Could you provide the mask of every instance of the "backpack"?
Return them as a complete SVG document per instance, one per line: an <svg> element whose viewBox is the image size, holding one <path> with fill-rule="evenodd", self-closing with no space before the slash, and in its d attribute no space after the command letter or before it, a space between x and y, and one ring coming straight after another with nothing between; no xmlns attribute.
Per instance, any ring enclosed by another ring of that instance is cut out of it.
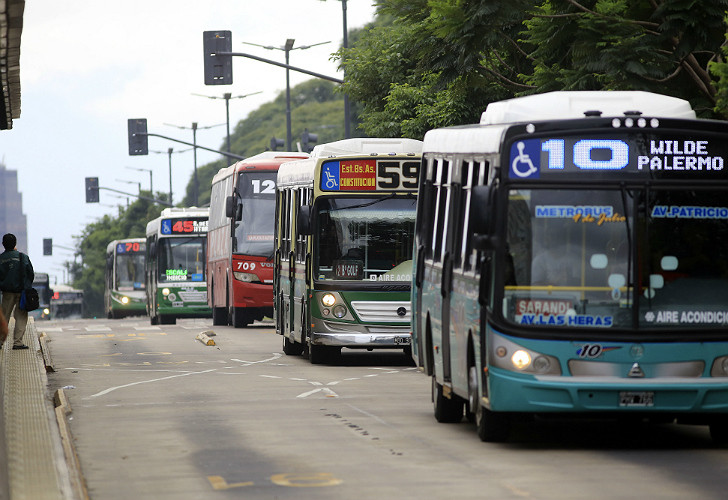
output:
<svg viewBox="0 0 728 500"><path fill-rule="evenodd" d="M39 308L39 296L37 290L31 287L23 288L20 299L19 308L28 312ZM24 287L25 281L25 267L23 261L23 253L20 254L21 280Z"/></svg>
<svg viewBox="0 0 728 500"><path fill-rule="evenodd" d="M39 296L37 290L31 287L27 287L22 291L19 305L20 309L30 312L39 308Z"/></svg>

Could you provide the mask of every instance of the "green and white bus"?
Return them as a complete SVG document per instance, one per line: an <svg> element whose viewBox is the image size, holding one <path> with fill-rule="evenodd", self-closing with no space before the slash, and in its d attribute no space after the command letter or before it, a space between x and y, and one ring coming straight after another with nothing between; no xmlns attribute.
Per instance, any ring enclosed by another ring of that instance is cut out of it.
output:
<svg viewBox="0 0 728 500"><path fill-rule="evenodd" d="M474 421L482 441L507 440L514 419L539 415L593 416L709 425L714 441L728 443L728 122L698 119L686 100L644 92L548 92L490 104L477 125L430 130L425 136L417 218L413 310L413 356L432 380L435 418L441 422L460 422L465 412Z"/></svg>
<svg viewBox="0 0 728 500"><path fill-rule="evenodd" d="M421 142L409 139L360 139L340 141L316 146L308 159L282 163L278 172L276 191L276 219L274 281L274 314L277 332L283 336L283 351L290 355L308 352L310 363L321 363L339 356L342 347L367 349L390 348L409 350L411 342L410 309L411 272L417 182L421 158Z"/></svg>
<svg viewBox="0 0 728 500"><path fill-rule="evenodd" d="M104 305L106 317L110 319L115 319L129 316L146 314L145 269L145 263L146 243L144 238L129 238L131 239L114 240L107 245L106 260Z"/></svg>
<svg viewBox="0 0 728 500"><path fill-rule="evenodd" d="M166 208L158 218L148 222L146 230L146 308L152 324L175 324L177 318L207 318L212 316L211 308L207 305L206 258L207 234L209 209L192 207L190 208Z"/></svg>

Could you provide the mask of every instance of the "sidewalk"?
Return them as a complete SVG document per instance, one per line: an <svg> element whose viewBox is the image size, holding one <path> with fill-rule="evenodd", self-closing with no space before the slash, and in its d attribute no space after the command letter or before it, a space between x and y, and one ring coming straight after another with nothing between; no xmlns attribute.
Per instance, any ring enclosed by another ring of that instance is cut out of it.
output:
<svg viewBox="0 0 728 500"><path fill-rule="evenodd" d="M0 351L0 396L3 406L0 416L0 500L71 500L77 498L72 488L53 401L53 396L48 393L46 366L41 350L41 344L33 318L29 318L27 329L23 340L30 348L26 350L12 350L12 319L9 326L10 335Z"/></svg>

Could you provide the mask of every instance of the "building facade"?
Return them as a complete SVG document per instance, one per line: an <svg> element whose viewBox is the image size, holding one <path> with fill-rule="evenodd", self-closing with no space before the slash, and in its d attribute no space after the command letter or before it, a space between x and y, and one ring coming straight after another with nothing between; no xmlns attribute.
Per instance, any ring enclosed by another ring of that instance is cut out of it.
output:
<svg viewBox="0 0 728 500"><path fill-rule="evenodd" d="M0 236L7 233L13 233L17 238L17 247L20 252L28 253L27 218L22 209L22 195L19 191L18 186L18 178L17 171L7 169L5 165L0 162ZM0 252L4 249L0 248Z"/></svg>

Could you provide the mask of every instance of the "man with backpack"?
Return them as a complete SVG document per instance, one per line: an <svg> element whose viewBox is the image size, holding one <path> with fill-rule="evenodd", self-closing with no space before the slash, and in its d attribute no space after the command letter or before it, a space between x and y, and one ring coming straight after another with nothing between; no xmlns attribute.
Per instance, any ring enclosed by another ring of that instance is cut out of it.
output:
<svg viewBox="0 0 728 500"><path fill-rule="evenodd" d="M28 346L23 344L23 340L28 318L28 313L20 308L20 299L24 289L32 286L34 275L33 267L28 256L17 251L16 247L17 241L15 235L8 233L3 236L2 243L5 250L0 256L0 291L2 291L2 313L9 322L11 316L15 319L13 349L28 349Z"/></svg>

